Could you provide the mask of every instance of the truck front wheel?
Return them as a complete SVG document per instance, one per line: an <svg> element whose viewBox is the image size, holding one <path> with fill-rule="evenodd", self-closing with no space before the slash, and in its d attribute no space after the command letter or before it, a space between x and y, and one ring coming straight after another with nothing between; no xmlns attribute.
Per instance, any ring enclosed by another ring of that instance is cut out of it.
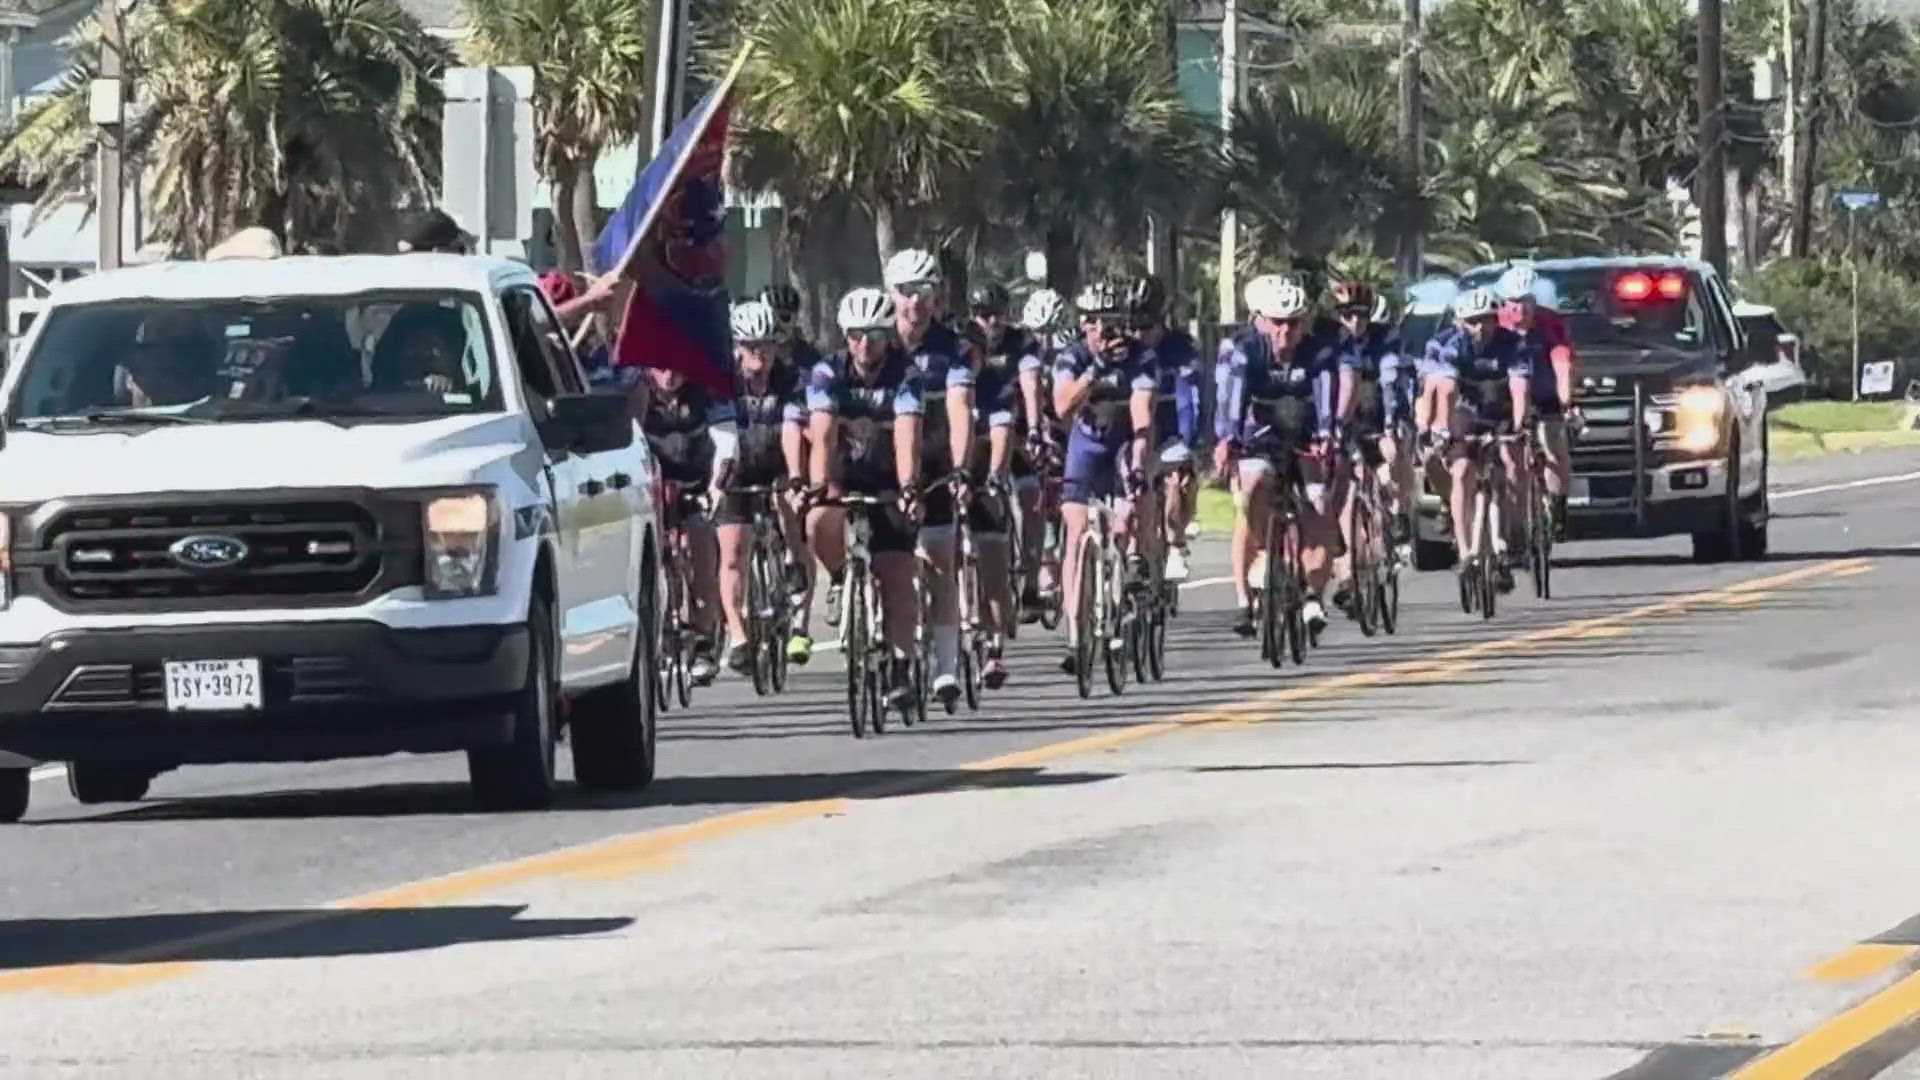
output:
<svg viewBox="0 0 1920 1080"><path fill-rule="evenodd" d="M0 823L18 822L25 814L30 803L31 781L30 769L0 769Z"/></svg>
<svg viewBox="0 0 1920 1080"><path fill-rule="evenodd" d="M646 787L655 777L658 699L654 690L658 637L655 610L655 576L650 566L642 575L635 656L628 678L617 684L596 690L571 703L569 722L575 779L584 788L599 790L633 790Z"/></svg>
<svg viewBox="0 0 1920 1080"><path fill-rule="evenodd" d="M153 770L137 763L107 760L82 760L68 763L66 775L70 792L75 800L84 805L118 802L134 802L145 798L155 774Z"/></svg>
<svg viewBox="0 0 1920 1080"><path fill-rule="evenodd" d="M1694 531L1692 535L1693 560L1702 564L1742 560L1744 513L1740 494L1740 448L1736 439L1731 447L1726 466L1726 490L1714 512L1714 520L1705 528Z"/></svg>
<svg viewBox="0 0 1920 1080"><path fill-rule="evenodd" d="M552 805L556 786L554 776L557 692L554 678L555 632L550 602L536 594L528 605L528 673L523 687L514 700L511 740L504 745L468 749L470 783L477 803L483 810L542 810Z"/></svg>

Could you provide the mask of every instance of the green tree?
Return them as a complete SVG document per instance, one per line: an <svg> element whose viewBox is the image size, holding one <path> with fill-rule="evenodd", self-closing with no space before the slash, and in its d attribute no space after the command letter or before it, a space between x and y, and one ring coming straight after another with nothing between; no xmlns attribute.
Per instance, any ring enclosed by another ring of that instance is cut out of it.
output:
<svg viewBox="0 0 1920 1080"><path fill-rule="evenodd" d="M431 200L439 174L440 75L449 51L393 0L200 0L144 4L134 9L127 29L127 68L136 74L125 139L130 175L151 182L150 214L156 236L183 255L196 255L240 227L262 225L279 232L293 249L311 243L391 249L391 219L396 206ZM0 166L46 188L39 207L92 194L94 130L89 118L89 93L100 55L98 24L88 21L69 42L73 65L54 94L28 109L0 151Z"/></svg>
<svg viewBox="0 0 1920 1080"><path fill-rule="evenodd" d="M584 268L599 221L594 166L607 148L638 140L647 129L648 107L637 90L646 84L649 6L629 0L467 0L476 59L489 63L526 65L533 68L537 167L551 187L563 268Z"/></svg>

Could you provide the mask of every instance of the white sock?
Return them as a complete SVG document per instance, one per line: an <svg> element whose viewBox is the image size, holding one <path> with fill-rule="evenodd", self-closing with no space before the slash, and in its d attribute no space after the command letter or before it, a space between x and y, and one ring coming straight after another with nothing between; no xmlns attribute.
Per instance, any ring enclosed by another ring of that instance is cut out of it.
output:
<svg viewBox="0 0 1920 1080"><path fill-rule="evenodd" d="M935 676L956 674L958 668L960 647L959 628L957 624L936 625L932 627L935 658Z"/></svg>

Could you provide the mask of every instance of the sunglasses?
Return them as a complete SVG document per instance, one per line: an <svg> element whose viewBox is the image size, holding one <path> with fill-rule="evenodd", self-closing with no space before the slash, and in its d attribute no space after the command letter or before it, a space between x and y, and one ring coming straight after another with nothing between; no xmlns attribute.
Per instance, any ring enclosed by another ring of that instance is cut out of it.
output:
<svg viewBox="0 0 1920 1080"><path fill-rule="evenodd" d="M846 338L851 343L863 340L871 344L883 344L890 340L892 331L882 328L846 331Z"/></svg>
<svg viewBox="0 0 1920 1080"><path fill-rule="evenodd" d="M894 291L904 296L918 298L925 298L934 294L938 289L938 283L930 281L919 281L904 283L894 287Z"/></svg>
<svg viewBox="0 0 1920 1080"><path fill-rule="evenodd" d="M1355 305L1339 309L1338 314L1344 318L1355 318L1370 317L1372 312L1371 305Z"/></svg>
<svg viewBox="0 0 1920 1080"><path fill-rule="evenodd" d="M777 343L774 339L769 338L765 339L748 339L736 341L736 345L742 349L757 353L771 353L776 349Z"/></svg>
<svg viewBox="0 0 1920 1080"><path fill-rule="evenodd" d="M1493 313L1470 316L1463 320L1470 326L1490 326L1496 321L1496 317Z"/></svg>

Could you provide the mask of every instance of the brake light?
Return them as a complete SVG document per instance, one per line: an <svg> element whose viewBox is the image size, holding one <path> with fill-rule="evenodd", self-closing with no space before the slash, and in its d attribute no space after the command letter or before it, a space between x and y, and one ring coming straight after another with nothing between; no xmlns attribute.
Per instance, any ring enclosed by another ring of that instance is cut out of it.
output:
<svg viewBox="0 0 1920 1080"><path fill-rule="evenodd" d="M1686 298L1688 286L1684 275L1677 273L1665 273L1654 275L1641 272L1631 272L1623 275L1616 279L1614 287L1615 295L1622 302L1637 303L1656 298L1668 301L1677 301Z"/></svg>
<svg viewBox="0 0 1920 1080"><path fill-rule="evenodd" d="M1654 287L1651 277L1640 273L1630 273L1622 276L1615 281L1615 294L1620 300L1630 302L1644 301L1652 295Z"/></svg>

